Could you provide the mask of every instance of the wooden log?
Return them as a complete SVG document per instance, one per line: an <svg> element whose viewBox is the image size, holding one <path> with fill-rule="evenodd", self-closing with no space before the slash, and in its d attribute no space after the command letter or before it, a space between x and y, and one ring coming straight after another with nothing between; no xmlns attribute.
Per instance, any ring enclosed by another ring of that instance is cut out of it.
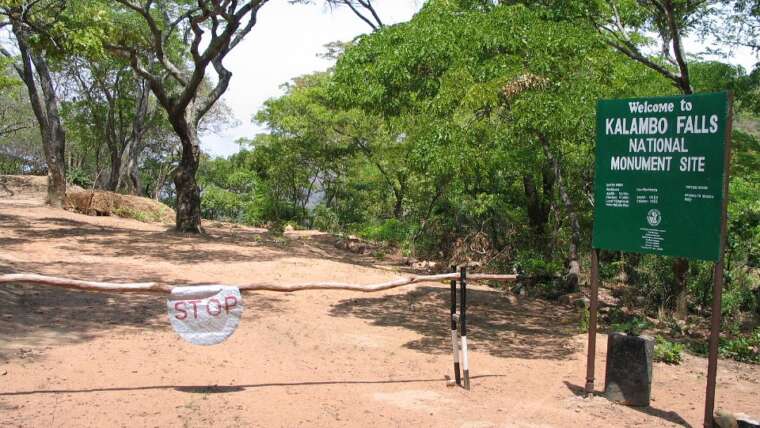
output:
<svg viewBox="0 0 760 428"><path fill-rule="evenodd" d="M89 281L24 273L0 275L0 284L25 284L51 286L85 291L122 293L126 292L171 294L172 285L155 282L133 283L118 283ZM242 291L261 291L290 292L308 290L340 290L366 292L376 292L422 282L434 282L453 279L457 281L460 277L460 273L446 273L434 275L412 275L381 283L365 285L333 282L314 282L295 284L261 283L253 283L238 285L231 285L237 287ZM489 280L509 282L517 280L517 275L491 274L471 274L467 277L472 280Z"/></svg>

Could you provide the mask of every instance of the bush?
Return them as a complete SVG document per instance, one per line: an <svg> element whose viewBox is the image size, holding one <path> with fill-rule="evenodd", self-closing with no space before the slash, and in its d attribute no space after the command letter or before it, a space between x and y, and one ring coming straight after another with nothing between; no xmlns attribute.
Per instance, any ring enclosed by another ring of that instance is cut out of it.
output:
<svg viewBox="0 0 760 428"><path fill-rule="evenodd" d="M315 228L321 231L332 233L336 233L340 231L340 227L338 215L331 209L323 204L318 204L313 211L313 224Z"/></svg>
<svg viewBox="0 0 760 428"><path fill-rule="evenodd" d="M679 365L682 361L682 353L684 349L684 345L669 341L660 336L657 336L654 352L654 361L663 362L667 364L672 364Z"/></svg>
<svg viewBox="0 0 760 428"><path fill-rule="evenodd" d="M242 207L242 202L237 194L218 187L214 185L210 185L203 189L201 201L201 209L202 217L211 220L232 220L237 219L238 214Z"/></svg>
<svg viewBox="0 0 760 428"><path fill-rule="evenodd" d="M590 313L588 307L587 309L585 306L579 309L580 313L579 324L579 333L587 333L589 328Z"/></svg>
<svg viewBox="0 0 760 428"><path fill-rule="evenodd" d="M69 183L85 188L93 187L93 182L88 173L83 170L79 168L71 168L66 171L66 178Z"/></svg>
<svg viewBox="0 0 760 428"><path fill-rule="evenodd" d="M550 280L558 276L562 270L561 262L552 260L547 260L541 255L529 251L518 253L515 263L519 271L527 276L541 280Z"/></svg>
<svg viewBox="0 0 760 428"><path fill-rule="evenodd" d="M612 324L611 329L618 332L623 332L630 335L640 335L643 330L650 328L654 325L646 319L637 316L633 316L625 321Z"/></svg>
<svg viewBox="0 0 760 428"><path fill-rule="evenodd" d="M405 240L407 236L407 229L398 219L389 219L377 224L366 226L358 233L360 237L370 240L397 244Z"/></svg>
<svg viewBox="0 0 760 428"><path fill-rule="evenodd" d="M730 358L739 361L751 363L760 363L760 327L754 329L754 331L749 337L739 337L728 340L721 340L719 351L720 356L724 358Z"/></svg>

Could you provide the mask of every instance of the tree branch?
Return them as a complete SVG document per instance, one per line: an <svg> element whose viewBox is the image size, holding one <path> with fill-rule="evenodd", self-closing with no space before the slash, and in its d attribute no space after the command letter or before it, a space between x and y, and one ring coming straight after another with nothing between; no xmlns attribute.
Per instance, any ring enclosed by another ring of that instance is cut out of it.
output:
<svg viewBox="0 0 760 428"><path fill-rule="evenodd" d="M678 82L680 89L686 94L691 94L693 90L690 84L689 72L682 46L680 31L676 22L674 14L674 6L672 0L665 0L665 2L662 6L667 18L668 26L672 42L674 56L679 68L680 74Z"/></svg>

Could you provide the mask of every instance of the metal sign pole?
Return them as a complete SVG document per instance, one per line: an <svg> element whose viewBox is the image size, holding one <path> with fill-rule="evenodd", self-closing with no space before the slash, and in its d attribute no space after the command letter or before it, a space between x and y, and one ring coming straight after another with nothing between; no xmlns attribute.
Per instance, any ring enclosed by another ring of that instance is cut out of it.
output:
<svg viewBox="0 0 760 428"><path fill-rule="evenodd" d="M723 186L723 193L721 226L720 249L718 261L715 263L711 320L711 329L709 343L707 380L705 402L704 427L712 428L714 420L713 416L715 401L719 339L721 320L721 309L722 292L724 281L724 252L727 235L727 211L730 169L731 141L733 114L733 96L729 92L728 101L728 115L726 127Z"/></svg>
<svg viewBox="0 0 760 428"><path fill-rule="evenodd" d="M599 268L599 249L592 249L591 260L591 274L589 315L588 338L587 368L585 390L587 395L593 394L594 389L595 371L595 360L596 344L597 324L598 302Z"/></svg>

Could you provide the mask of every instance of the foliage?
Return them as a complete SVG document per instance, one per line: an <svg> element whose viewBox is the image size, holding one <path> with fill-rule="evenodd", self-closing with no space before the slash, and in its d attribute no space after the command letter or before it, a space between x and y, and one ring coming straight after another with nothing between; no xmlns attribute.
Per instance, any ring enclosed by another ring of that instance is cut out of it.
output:
<svg viewBox="0 0 760 428"><path fill-rule="evenodd" d="M590 314L589 309L584 306L578 309L580 313L579 322L579 333L587 333L589 328L589 324Z"/></svg>
<svg viewBox="0 0 760 428"><path fill-rule="evenodd" d="M120 207L115 209L114 210L114 214L120 217L134 219L138 221L147 223L154 222L160 222L165 219L166 213L162 211L145 211L133 208L127 207Z"/></svg>
<svg viewBox="0 0 760 428"><path fill-rule="evenodd" d="M613 331L626 333L626 334L638 336L645 330L652 327L653 325L651 322L644 318L637 316L631 316L622 322L614 323L610 326Z"/></svg>
<svg viewBox="0 0 760 428"><path fill-rule="evenodd" d="M371 240L386 242L394 244L398 244L406 239L408 233L406 228L398 219L390 219L374 224L366 225L358 232L361 237Z"/></svg>
<svg viewBox="0 0 760 428"><path fill-rule="evenodd" d="M319 230L331 233L336 233L340 231L340 225L338 215L330 208L323 204L318 204L313 211L313 227Z"/></svg>
<svg viewBox="0 0 760 428"><path fill-rule="evenodd" d="M719 351L720 356L724 358L730 358L739 361L754 363L760 363L760 327L757 327L752 334L746 337L738 337L731 339L721 340Z"/></svg>
<svg viewBox="0 0 760 428"><path fill-rule="evenodd" d="M679 365L682 361L682 353L685 348L683 344L671 342L658 335L656 338L656 342L654 350L654 361L661 362L668 364Z"/></svg>
<svg viewBox="0 0 760 428"><path fill-rule="evenodd" d="M90 176L87 172L80 168L69 168L66 172L66 176L67 180L70 184L79 185L77 186L88 188L92 186L93 182Z"/></svg>

